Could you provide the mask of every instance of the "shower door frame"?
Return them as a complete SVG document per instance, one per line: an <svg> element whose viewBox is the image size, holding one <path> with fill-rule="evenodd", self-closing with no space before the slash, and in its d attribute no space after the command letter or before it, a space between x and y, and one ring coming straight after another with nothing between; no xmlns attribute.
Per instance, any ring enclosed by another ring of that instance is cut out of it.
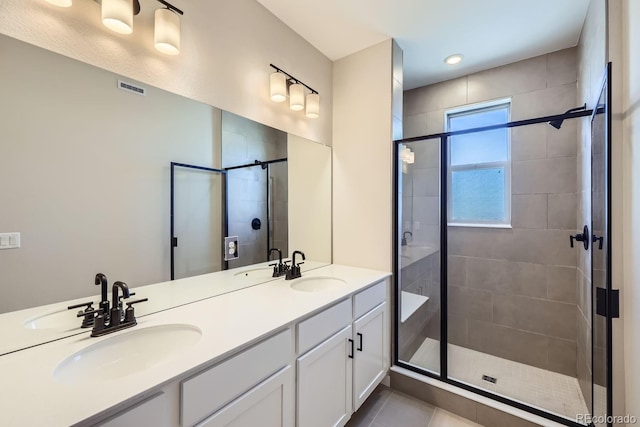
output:
<svg viewBox="0 0 640 427"><path fill-rule="evenodd" d="M228 233L228 210L226 201L227 195L227 187L226 170L175 162L170 162L170 249L170 281L175 280L175 249L178 244L175 234L175 168L178 167L187 169L196 170L220 174L223 180L222 188L223 192L221 199L224 203L223 230L225 237ZM222 261L224 270L228 269L228 263L223 257Z"/></svg>
<svg viewBox="0 0 640 427"><path fill-rule="evenodd" d="M608 62L598 91L596 95L595 108L591 117L590 125L592 130L595 117L602 107L606 123L604 131L605 176L606 182L605 188L606 194L605 198L606 238L605 248L606 252L605 266L606 270L605 279L605 299L606 313L605 317L606 343L606 409L606 427L612 427L613 423L610 418L613 414L613 318L619 317L619 297L618 290L613 290L612 267L612 226L610 221L612 209L612 179L611 175L612 165L612 139L611 135L612 123L612 111L611 107L612 93L612 62ZM596 307L597 303L596 296L592 293L592 355L592 376L595 376L595 366L596 360L595 349L595 316L598 316ZM595 415L595 381L592 377L592 415ZM599 101L604 94L606 101L604 106L600 107ZM593 251L591 260L592 276L594 267ZM593 172L593 154L591 160L591 169ZM593 215L593 202L591 215Z"/></svg>
<svg viewBox="0 0 640 427"><path fill-rule="evenodd" d="M448 376L448 306L447 299L448 283L447 279L448 269L448 225L447 221L448 215L448 137L499 129L511 128L583 117L590 117L593 113L592 108L581 111L509 122L507 123L407 138L393 141L393 239L394 305L395 314L393 344L393 364L406 369L444 382L548 419L568 426L581 427L585 426L571 420L526 404L456 380ZM411 364L401 361L399 357L399 320L401 292L399 278L399 226L401 220L398 215L399 201L399 150L400 144L430 140L440 139L440 341L440 373L436 374Z"/></svg>

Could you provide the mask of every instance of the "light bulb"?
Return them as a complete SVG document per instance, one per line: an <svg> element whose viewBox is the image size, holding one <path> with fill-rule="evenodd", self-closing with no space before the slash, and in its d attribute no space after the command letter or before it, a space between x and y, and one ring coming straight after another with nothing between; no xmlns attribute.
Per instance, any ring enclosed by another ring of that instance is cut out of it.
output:
<svg viewBox="0 0 640 427"><path fill-rule="evenodd" d="M298 83L294 83L289 87L290 103L290 109L295 111L299 111L304 109L304 89L302 85Z"/></svg>
<svg viewBox="0 0 640 427"><path fill-rule="evenodd" d="M309 93L306 98L306 116L309 118L315 118L319 117L319 105L320 99L319 94L315 93Z"/></svg>
<svg viewBox="0 0 640 427"><path fill-rule="evenodd" d="M130 34L133 30L133 0L102 0L102 20L104 25L112 31L122 34Z"/></svg>
<svg viewBox="0 0 640 427"><path fill-rule="evenodd" d="M407 158L407 164L413 164L415 160L415 153L410 150L409 151Z"/></svg>
<svg viewBox="0 0 640 427"><path fill-rule="evenodd" d="M453 65L457 64L461 62L463 58L463 55L461 54L454 54L449 56L444 59L444 62L449 65Z"/></svg>
<svg viewBox="0 0 640 427"><path fill-rule="evenodd" d="M56 6L63 7L68 7L72 6L72 0L45 0L48 2Z"/></svg>
<svg viewBox="0 0 640 427"><path fill-rule="evenodd" d="M275 102L282 102L286 100L286 77L283 73L275 72L270 75L270 92L271 100Z"/></svg>
<svg viewBox="0 0 640 427"><path fill-rule="evenodd" d="M157 50L165 54L172 55L178 55L180 51L180 46L181 36L180 38L181 23L180 16L176 13L166 8L155 10L154 43Z"/></svg>

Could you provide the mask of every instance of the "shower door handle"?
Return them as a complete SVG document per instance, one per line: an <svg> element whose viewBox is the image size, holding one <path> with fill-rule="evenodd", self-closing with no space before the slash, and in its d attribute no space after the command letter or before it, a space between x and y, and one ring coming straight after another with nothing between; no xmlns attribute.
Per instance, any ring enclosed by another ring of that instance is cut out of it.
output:
<svg viewBox="0 0 640 427"><path fill-rule="evenodd" d="M583 233L578 233L575 235L570 235L570 245L573 249L574 245L574 240L583 243L583 246L585 250L589 250L589 244L590 236L588 226L585 225L583 229Z"/></svg>
<svg viewBox="0 0 640 427"><path fill-rule="evenodd" d="M593 244L594 243L598 243L599 241L598 249L601 250L603 249L603 241L604 237L602 236L599 237L594 234L592 237Z"/></svg>

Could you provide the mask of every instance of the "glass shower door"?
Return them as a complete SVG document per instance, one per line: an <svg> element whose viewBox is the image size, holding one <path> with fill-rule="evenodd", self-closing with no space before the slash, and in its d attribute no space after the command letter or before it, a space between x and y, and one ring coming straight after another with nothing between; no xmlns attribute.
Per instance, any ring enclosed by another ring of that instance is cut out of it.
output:
<svg viewBox="0 0 640 427"><path fill-rule="evenodd" d="M224 190L225 186L224 173L219 170L192 165L171 163L171 279L179 279L223 270L222 243L225 230Z"/></svg>
<svg viewBox="0 0 640 427"><path fill-rule="evenodd" d="M410 365L427 371L435 375L440 375L441 300L441 264L440 255L441 221L440 173L441 169L440 138L434 138L398 145L397 177L398 181L398 243L397 265L398 279L400 284L397 297L399 313L397 341L398 359Z"/></svg>

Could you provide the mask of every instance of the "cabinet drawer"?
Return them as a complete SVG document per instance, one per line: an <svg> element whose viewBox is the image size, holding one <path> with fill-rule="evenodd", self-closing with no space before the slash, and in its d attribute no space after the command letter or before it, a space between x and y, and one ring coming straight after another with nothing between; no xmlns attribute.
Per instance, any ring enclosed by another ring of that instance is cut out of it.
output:
<svg viewBox="0 0 640 427"><path fill-rule="evenodd" d="M181 413L182 426L192 426L241 395L268 377L289 364L292 355L291 340L291 330L288 329L259 343L239 354L181 383L182 392Z"/></svg>
<svg viewBox="0 0 640 427"><path fill-rule="evenodd" d="M352 306L351 299L347 299L321 312L310 318L299 323L297 329L297 354L301 355L335 333L349 324L352 319Z"/></svg>
<svg viewBox="0 0 640 427"><path fill-rule="evenodd" d="M144 425L163 427L170 427L170 417L167 410L169 403L166 395L162 392L116 415L102 423L97 424L102 427L126 427Z"/></svg>
<svg viewBox="0 0 640 427"><path fill-rule="evenodd" d="M383 280L359 293L354 296L354 316L356 319L363 315L386 300L386 280Z"/></svg>

